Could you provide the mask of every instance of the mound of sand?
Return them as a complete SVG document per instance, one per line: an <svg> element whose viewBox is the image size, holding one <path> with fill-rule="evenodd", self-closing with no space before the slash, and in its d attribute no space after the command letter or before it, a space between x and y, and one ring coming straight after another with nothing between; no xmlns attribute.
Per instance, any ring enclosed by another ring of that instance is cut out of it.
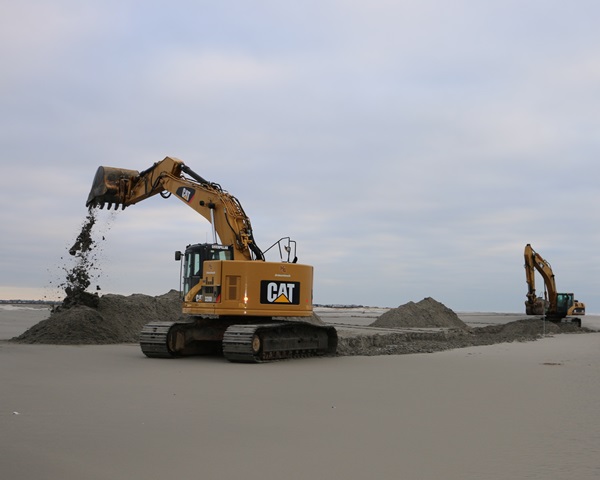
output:
<svg viewBox="0 0 600 480"><path fill-rule="evenodd" d="M155 321L176 321L181 315L181 298L179 292L173 289L166 294L156 297L140 294L126 296L111 294L100 296L96 309L86 305L75 305L68 308L62 307L53 312L48 319L41 321L13 340L23 343L66 344L104 344L137 342L142 327L147 323Z"/></svg>
<svg viewBox="0 0 600 480"><path fill-rule="evenodd" d="M473 329L474 333L482 337L489 336L494 336L501 340L504 338L524 340L534 339L538 336L565 333L581 333L588 332L588 329L579 327L574 323L557 323L546 321L545 323L540 317L535 318L528 318L498 325L490 325Z"/></svg>
<svg viewBox="0 0 600 480"><path fill-rule="evenodd" d="M391 309L380 316L369 326L391 328L457 328L465 330L470 328L458 317L456 313L431 297L427 297L417 303L409 302L396 308Z"/></svg>

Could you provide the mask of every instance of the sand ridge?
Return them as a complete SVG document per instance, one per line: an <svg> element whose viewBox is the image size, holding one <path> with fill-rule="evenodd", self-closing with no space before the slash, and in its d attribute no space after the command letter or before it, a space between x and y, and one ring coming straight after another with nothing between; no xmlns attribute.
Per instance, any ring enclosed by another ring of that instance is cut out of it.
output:
<svg viewBox="0 0 600 480"><path fill-rule="evenodd" d="M432 352L474 346L519 341L533 341L547 334L568 333L585 333L589 331L570 324L557 324L543 321L538 318L529 318L504 324L472 328L467 326L452 309L429 297L416 303L410 302L382 314L370 325L371 331L348 335L343 329L339 331L337 356L365 356ZM112 294L98 296L97 306L79 305L67 302L53 311L48 319L43 320L12 340L19 343L42 344L104 344L137 343L141 329L147 323L159 321L175 321L182 318L180 292L174 290L156 297L140 294L127 296ZM324 323L315 313L310 321L314 323Z"/></svg>

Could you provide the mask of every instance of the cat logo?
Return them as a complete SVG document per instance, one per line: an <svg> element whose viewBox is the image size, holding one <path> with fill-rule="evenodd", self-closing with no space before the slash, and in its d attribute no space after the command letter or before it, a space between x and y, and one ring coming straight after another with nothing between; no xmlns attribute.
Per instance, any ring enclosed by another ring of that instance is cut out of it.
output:
<svg viewBox="0 0 600 480"><path fill-rule="evenodd" d="M289 304L298 305L300 298L300 282L284 282L263 280L261 283L261 304Z"/></svg>
<svg viewBox="0 0 600 480"><path fill-rule="evenodd" d="M184 200L189 203L192 199L196 191L192 188L183 187L179 187L176 192L177 195Z"/></svg>

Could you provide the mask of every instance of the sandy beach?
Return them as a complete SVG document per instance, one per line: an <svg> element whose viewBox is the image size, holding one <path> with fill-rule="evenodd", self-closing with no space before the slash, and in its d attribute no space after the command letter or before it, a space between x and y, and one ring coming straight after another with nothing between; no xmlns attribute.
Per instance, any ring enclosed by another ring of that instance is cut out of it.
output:
<svg viewBox="0 0 600 480"><path fill-rule="evenodd" d="M600 475L597 400L600 396L600 334L558 334L534 342L509 343L426 354L316 358L256 365L232 364L220 358L147 359L136 344L69 346L15 344L5 341L43 318L44 311L1 310L0 315L0 471L11 480L83 478L88 479L240 478L449 479L597 479ZM359 326L370 313L337 313L329 316ZM499 321L503 314L471 314L472 323ZM597 316L586 316L583 324L595 329L599 324Z"/></svg>

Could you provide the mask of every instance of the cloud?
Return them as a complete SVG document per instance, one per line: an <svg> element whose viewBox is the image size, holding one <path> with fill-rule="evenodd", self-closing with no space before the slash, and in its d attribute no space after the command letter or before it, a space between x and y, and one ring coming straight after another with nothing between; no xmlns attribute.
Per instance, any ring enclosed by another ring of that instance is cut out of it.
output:
<svg viewBox="0 0 600 480"><path fill-rule="evenodd" d="M33 0L25 0L5 5L0 20L0 57L6 67L0 80L0 88L19 88L19 83L25 80L30 85L34 85L51 71L57 74L69 67L62 62L68 61L68 54L79 42L96 38L98 34L107 25L101 21L105 11L98 5L91 2L81 2L66 0L57 1Z"/></svg>
<svg viewBox="0 0 600 480"><path fill-rule="evenodd" d="M280 82L286 75L285 71L278 65L241 53L197 50L187 51L180 49L176 51L167 50L154 59L155 64L148 76L154 84L155 92L171 101L186 102L194 102L209 99L213 101L222 101L224 96L237 92L249 92L266 89Z"/></svg>
<svg viewBox="0 0 600 480"><path fill-rule="evenodd" d="M0 83L0 138L6 165L0 219L9 231L0 254L5 266L0 283L29 281L20 271L38 270L35 282L58 260L86 215L84 204L96 167L105 165L142 170L169 154L180 158L201 175L218 183L240 199L251 219L259 245L264 248L288 234L297 241L300 260L315 265L315 299L321 302L392 305L430 295L449 302L453 308L521 310L524 292L521 251L528 241L548 254L568 288L583 292L591 306L600 301L595 290L597 229L598 81L597 29L593 21L599 7L591 1L568 7L563 3L401 1L284 3L271 1L217 3L174 1L168 7L152 2L27 1L8 6L0 22L0 56L7 67ZM178 283L172 251L210 236L209 224L174 200L151 199L119 214L105 241L106 288L162 293Z"/></svg>

